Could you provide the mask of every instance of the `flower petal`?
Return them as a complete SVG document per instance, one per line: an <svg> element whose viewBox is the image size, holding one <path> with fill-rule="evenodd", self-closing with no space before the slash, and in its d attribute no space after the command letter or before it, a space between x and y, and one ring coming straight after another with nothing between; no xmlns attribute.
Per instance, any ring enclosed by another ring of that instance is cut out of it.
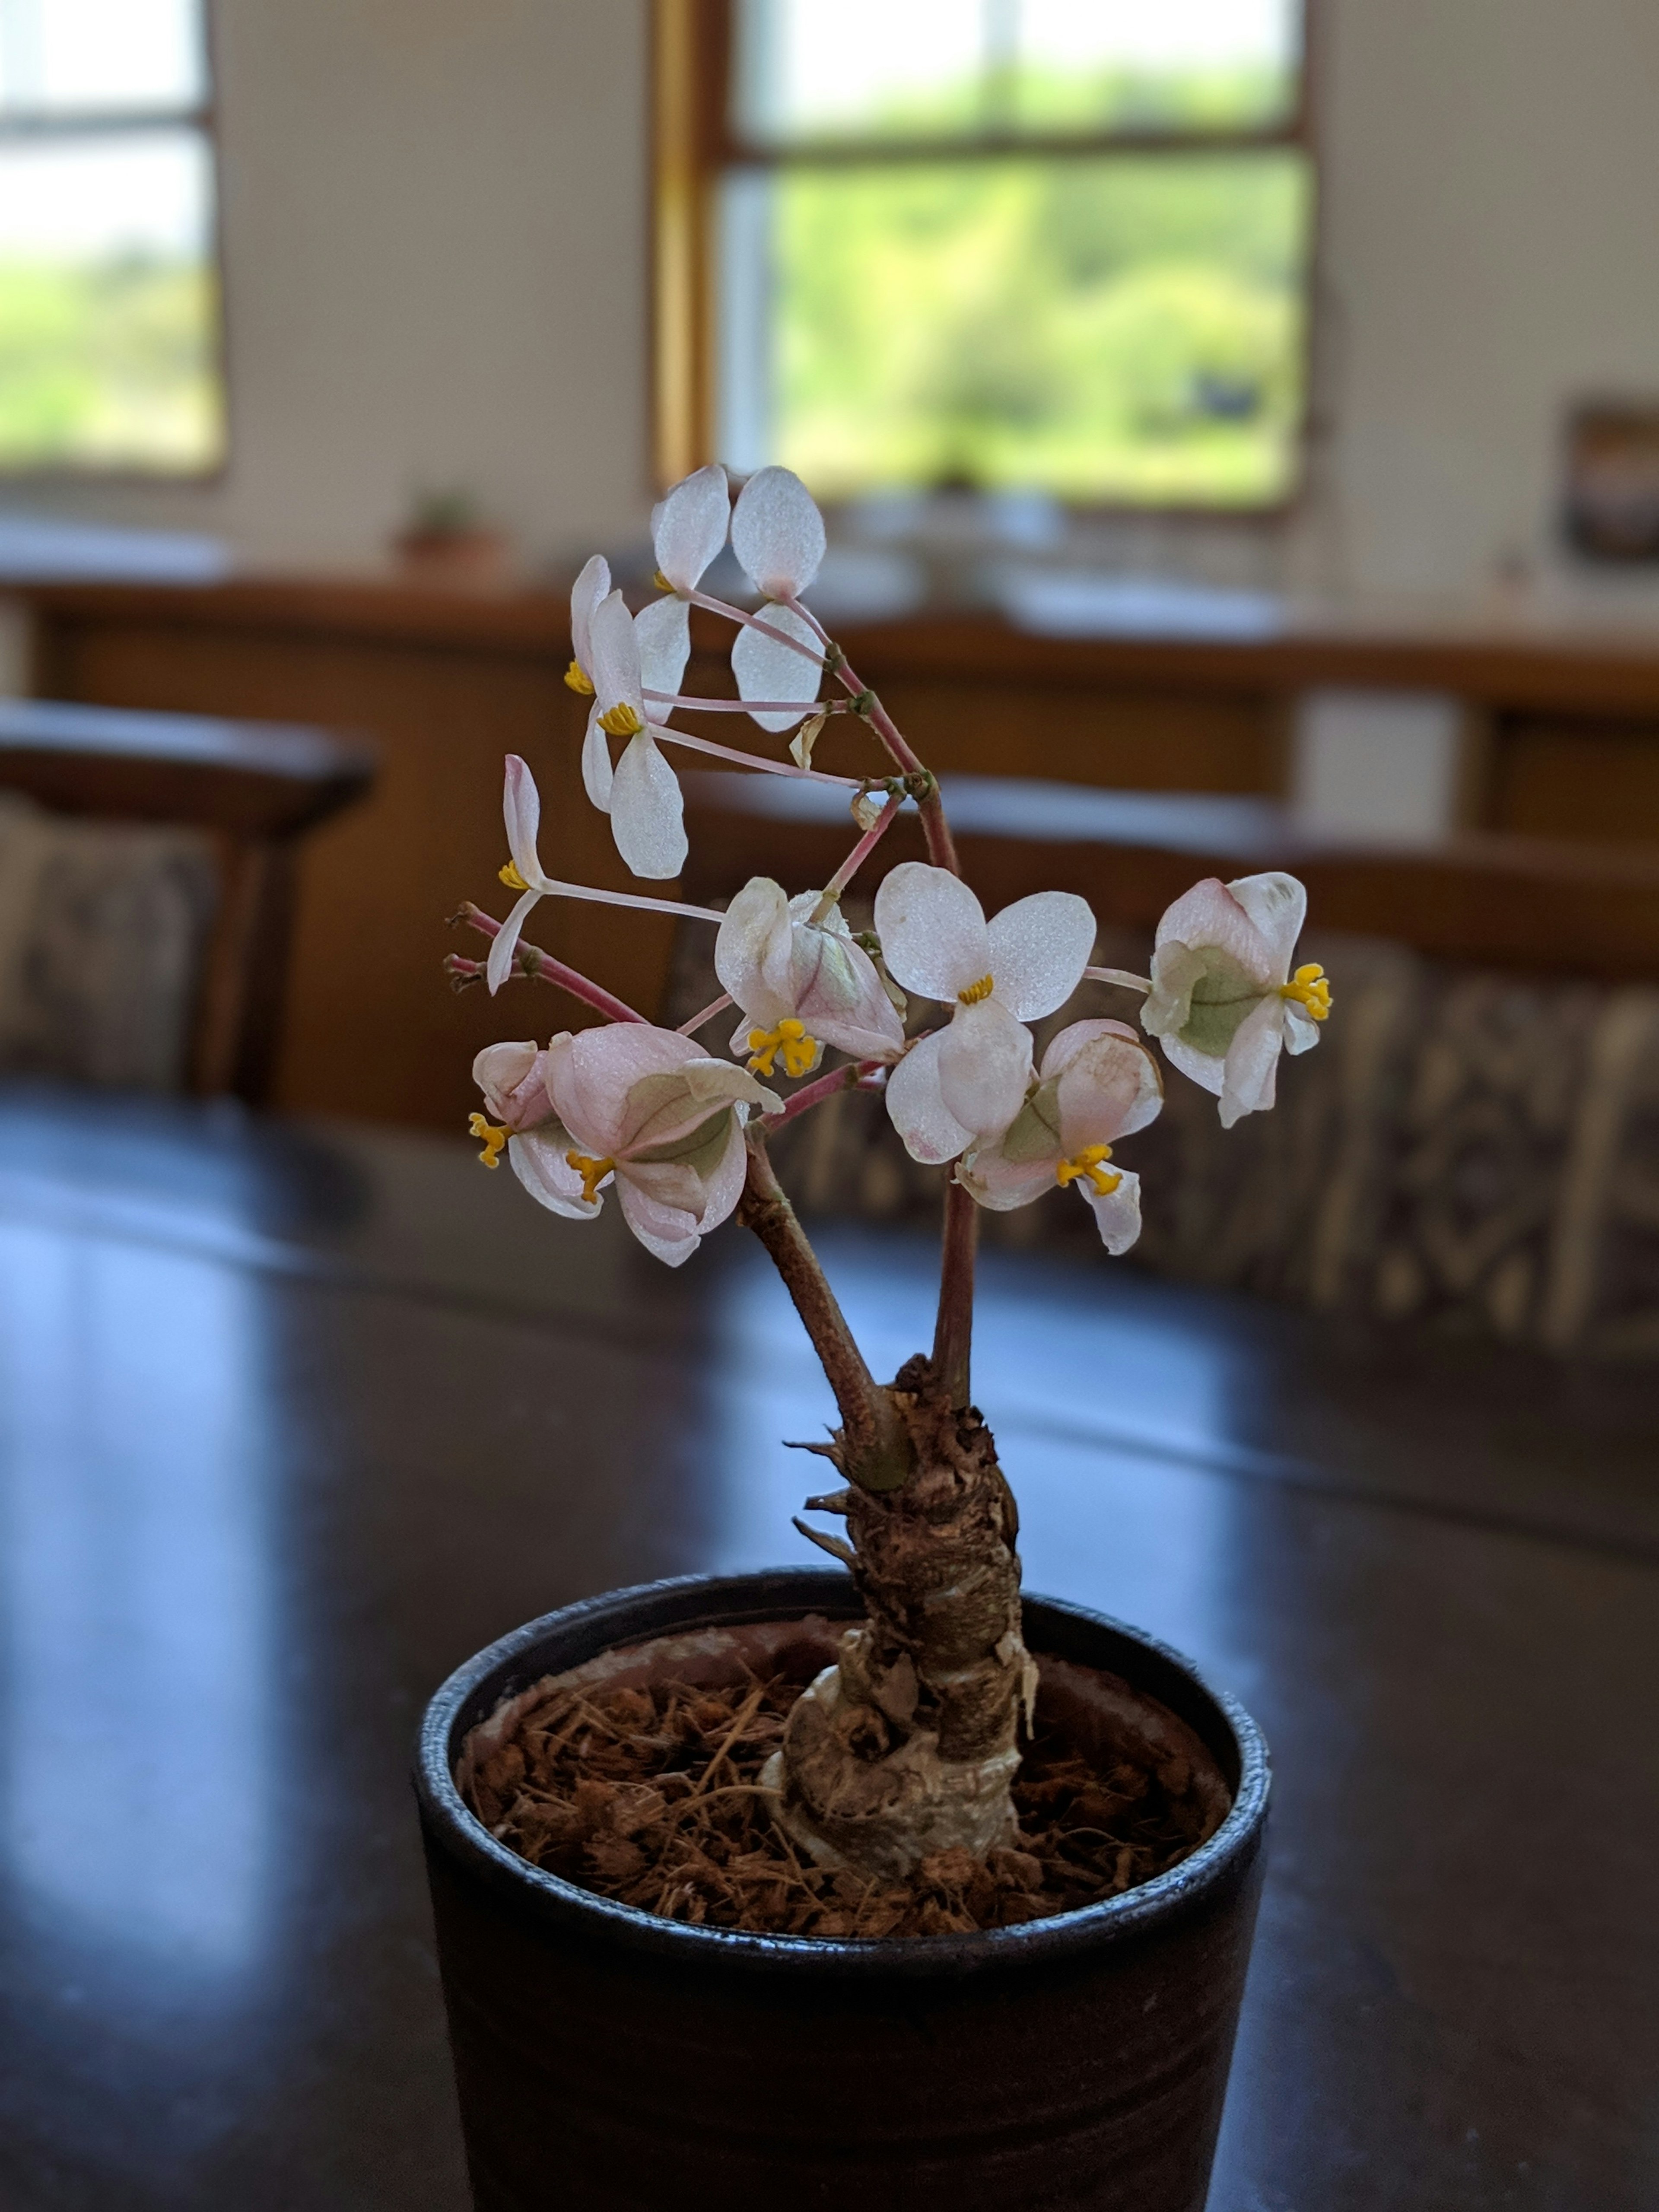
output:
<svg viewBox="0 0 1659 2212"><path fill-rule="evenodd" d="M927 863L910 860L892 870L880 884L874 903L874 921L886 967L902 988L948 1004L991 971L990 940L980 902L958 877Z"/></svg>
<svg viewBox="0 0 1659 2212"><path fill-rule="evenodd" d="M689 851L683 823L684 800L677 776L647 731L631 739L615 769L610 811L614 838L623 860L636 877L654 881L678 876Z"/></svg>
<svg viewBox="0 0 1659 2212"><path fill-rule="evenodd" d="M582 1176L569 1166L565 1154L570 1148L568 1133L555 1123L547 1130L511 1136L507 1148L509 1160L521 1184L539 1204L566 1218L590 1221L602 1210L603 1199L596 1195L591 1202L584 1198Z"/></svg>
<svg viewBox="0 0 1659 2212"><path fill-rule="evenodd" d="M721 987L753 1021L769 1028L794 1011L789 990L792 927L789 902L781 886L770 878L754 878L731 900L715 939L714 969Z"/></svg>
<svg viewBox="0 0 1659 2212"><path fill-rule="evenodd" d="M614 778L608 735L599 721L599 710L597 699L591 707L581 754L581 769L584 785L591 802L603 813L610 811Z"/></svg>
<svg viewBox="0 0 1659 2212"><path fill-rule="evenodd" d="M730 523L730 495L725 469L716 463L699 469L674 485L652 513L652 528L658 568L672 586L681 591L692 591L725 544Z"/></svg>
<svg viewBox="0 0 1659 2212"><path fill-rule="evenodd" d="M661 1206L623 1176L618 1180L618 1196L623 1213L633 1234L645 1248L672 1267L683 1264L696 1249L702 1239L695 1218L680 1209Z"/></svg>
<svg viewBox="0 0 1659 2212"><path fill-rule="evenodd" d="M1275 1097L1277 1065L1284 1041L1283 1001L1274 995L1264 1000L1240 1027L1225 1056L1219 1113L1223 1127L1231 1127L1246 1114L1272 1109Z"/></svg>
<svg viewBox="0 0 1659 2212"><path fill-rule="evenodd" d="M738 629L732 647L732 665L741 698L802 701L799 713L752 713L751 719L764 730L778 733L793 727L804 718L807 707L817 699L823 676L822 667L755 628L746 625ZM772 606L761 610L765 623L809 646L815 653L822 651L816 635L804 618L787 607Z"/></svg>
<svg viewBox="0 0 1659 2212"><path fill-rule="evenodd" d="M727 1219L738 1206L745 1184L748 1163L747 1149L742 1124L735 1115L724 1158L706 1182L701 1225L702 1233L707 1235Z"/></svg>
<svg viewBox="0 0 1659 2212"><path fill-rule="evenodd" d="M815 579L827 547L822 515L799 478L786 468L772 465L750 476L739 495L732 518L732 542L740 564L759 589L771 600L799 596Z"/></svg>
<svg viewBox="0 0 1659 2212"><path fill-rule="evenodd" d="M595 688L596 703L601 714L621 703L630 706L643 722L645 719L640 648L634 620L620 590L612 590L593 611L590 624L592 665L590 674Z"/></svg>
<svg viewBox="0 0 1659 2212"><path fill-rule="evenodd" d="M635 620L635 635L640 655L642 685L646 690L672 696L679 693L690 649L690 608L686 602L669 595L649 603Z"/></svg>
<svg viewBox="0 0 1659 2212"><path fill-rule="evenodd" d="M544 894L535 889L527 890L516 902L491 944L486 962L486 982L491 996L495 994L509 975L514 954L526 919Z"/></svg>
<svg viewBox="0 0 1659 2212"><path fill-rule="evenodd" d="M1073 1185L1092 1210L1107 1253L1118 1257L1137 1241L1141 1229L1139 1178L1134 1172L1124 1170L1115 1190L1103 1198L1092 1188L1087 1177L1079 1178Z"/></svg>
<svg viewBox="0 0 1659 2212"><path fill-rule="evenodd" d="M573 586L570 602L573 651L579 667L592 679L591 621L594 610L612 589L608 563L603 556L595 555L586 563Z"/></svg>
<svg viewBox="0 0 1659 2212"><path fill-rule="evenodd" d="M989 923L990 964L998 1000L1018 1020L1034 1020L1056 1010L1076 990L1091 953L1097 930L1093 913L1085 900L1073 894L1054 891L1031 895L1001 910Z"/></svg>
<svg viewBox="0 0 1659 2212"><path fill-rule="evenodd" d="M1262 988L1284 980L1284 975L1273 975L1273 951L1249 914L1217 878L1203 879L1168 908L1157 927L1154 943L1159 948L1170 940L1194 947L1214 946L1227 953Z"/></svg>
<svg viewBox="0 0 1659 2212"><path fill-rule="evenodd" d="M974 1133L957 1121L945 1105L940 1091L938 1060L945 1031L935 1031L921 1037L898 1064L886 1085L885 1097L889 1116L912 1158L925 1164L938 1164L957 1158L972 1141Z"/></svg>
<svg viewBox="0 0 1659 2212"><path fill-rule="evenodd" d="M1288 978L1292 953L1305 921L1307 902L1306 890L1297 878L1279 872L1270 872L1233 881L1226 888L1254 924L1267 948L1271 981L1280 984Z"/></svg>
<svg viewBox="0 0 1659 2212"><path fill-rule="evenodd" d="M1072 1158L1092 1144L1110 1143L1147 1126L1161 1111L1164 1088L1152 1053L1137 1039L1109 1032L1087 1039L1066 1060L1057 1079L1056 1100L1064 1155Z"/></svg>
<svg viewBox="0 0 1659 2212"><path fill-rule="evenodd" d="M650 1074L671 1073L702 1056L702 1047L676 1032L639 1023L616 1023L554 1037L548 1048L547 1086L560 1119L571 1133L576 1147L593 1157L607 1157L618 1150L627 1118L629 1093L635 1085Z"/></svg>
<svg viewBox="0 0 1659 2212"><path fill-rule="evenodd" d="M474 1057L472 1078L482 1091L489 1116L515 1130L550 1118L553 1109L544 1090L544 1070L538 1066L541 1051L532 1041L498 1043L483 1048ZM531 1083L531 1095L523 1095L526 1083Z"/></svg>
<svg viewBox="0 0 1659 2212"><path fill-rule="evenodd" d="M527 887L539 888L547 883L538 859L538 842L540 813L539 793L529 768L520 757L510 755L506 759L503 803L504 822L511 860Z"/></svg>
<svg viewBox="0 0 1659 2212"><path fill-rule="evenodd" d="M1011 1162L1003 1152L998 1142L975 1146L958 1164L956 1177L978 1204L990 1211L1012 1212L1036 1201L1055 1186L1055 1161L1038 1158Z"/></svg>
<svg viewBox="0 0 1659 2212"><path fill-rule="evenodd" d="M1294 1000L1284 1003L1285 1049L1292 1055L1298 1055L1319 1042L1321 1026L1304 1006Z"/></svg>
<svg viewBox="0 0 1659 2212"><path fill-rule="evenodd" d="M959 1006L940 1043L938 1063L940 1093L947 1111L961 1124L981 1136L1004 1132L1020 1112L1032 1074L1032 1040L1030 1031L1011 1015L997 997L969 1006Z"/></svg>
<svg viewBox="0 0 1659 2212"><path fill-rule="evenodd" d="M1165 1035L1160 1040L1164 1055L1174 1066L1200 1087L1218 1097L1224 1090L1225 1079L1225 1063L1224 1059L1199 1052L1176 1035Z"/></svg>

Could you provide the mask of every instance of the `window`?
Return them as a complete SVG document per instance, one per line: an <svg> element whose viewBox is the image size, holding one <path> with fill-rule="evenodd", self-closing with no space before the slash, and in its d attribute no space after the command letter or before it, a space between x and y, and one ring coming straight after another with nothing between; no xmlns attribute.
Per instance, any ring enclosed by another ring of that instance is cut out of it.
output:
<svg viewBox="0 0 1659 2212"><path fill-rule="evenodd" d="M741 470L783 461L829 497L945 485L1042 490L1075 505L1246 509L1278 506L1295 489L1303 410L1313 177L1304 98L1303 0L658 0L658 304L660 458L668 474L717 454Z"/></svg>
<svg viewBox="0 0 1659 2212"><path fill-rule="evenodd" d="M0 0L0 471L61 470L200 474L220 465L224 444L215 233L215 171L202 0Z"/></svg>

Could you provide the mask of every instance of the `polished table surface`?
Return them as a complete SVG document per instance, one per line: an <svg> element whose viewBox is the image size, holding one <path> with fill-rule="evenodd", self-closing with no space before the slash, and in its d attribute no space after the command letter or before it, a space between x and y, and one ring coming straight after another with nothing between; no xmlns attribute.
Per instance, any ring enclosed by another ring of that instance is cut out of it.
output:
<svg viewBox="0 0 1659 2212"><path fill-rule="evenodd" d="M0 2186L5 2212L461 2212L466 2198L406 1761L421 1702L455 1663L516 1622L609 1585L799 1559L788 1516L812 1481L781 1439L814 1434L830 1399L759 1248L731 1230L676 1275L612 1231L552 1221L457 1142L249 1120L236 1109L97 1103L0 1092ZM1142 1624L1182 1647L1261 1721L1275 1756L1273 1860L1212 2196L1212 2212L1428 2212L1508 2207L1630 2212L1659 2204L1659 1375L1580 1370L1193 1293L1114 1267L996 1254L985 1265L975 1382L1022 1503L1027 1583ZM823 1232L825 1255L874 1363L890 1368L926 1337L933 1259L926 1240L844 1225Z"/></svg>

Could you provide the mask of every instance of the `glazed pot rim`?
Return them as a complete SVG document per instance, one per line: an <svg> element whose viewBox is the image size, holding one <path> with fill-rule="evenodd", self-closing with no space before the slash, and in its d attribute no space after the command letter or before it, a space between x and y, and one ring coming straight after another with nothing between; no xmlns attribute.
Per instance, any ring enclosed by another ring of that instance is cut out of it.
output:
<svg viewBox="0 0 1659 2212"><path fill-rule="evenodd" d="M596 1640L585 1656L696 1628L744 1626L817 1613L832 1620L862 1617L852 1579L839 1569L785 1568L727 1576L687 1576L617 1589L558 1608L506 1634L457 1668L428 1704L418 1731L413 1780L428 1832L464 1864L537 1904L550 1921L672 1960L835 1974L958 1975L1048 1961L1134 1937L1196 1905L1260 1846L1271 1784L1267 1748L1259 1729L1236 1698L1207 1683L1184 1655L1145 1632L1071 1601L1024 1594L1029 1639L1039 1656L1045 1651L1044 1617L1106 1632L1147 1653L1218 1712L1235 1744L1239 1771L1231 1809L1213 1835L1177 1866L1112 1899L1043 1919L969 1934L896 1938L854 1938L766 1935L675 1921L595 1893L532 1864L488 1832L463 1799L453 1778L459 1723L486 1680L558 1632L568 1637L591 1626ZM636 1619L607 1634L613 1616L636 1616L641 1607L665 1607L672 1617L641 1629ZM483 1709L467 1717L469 1728L487 1716Z"/></svg>

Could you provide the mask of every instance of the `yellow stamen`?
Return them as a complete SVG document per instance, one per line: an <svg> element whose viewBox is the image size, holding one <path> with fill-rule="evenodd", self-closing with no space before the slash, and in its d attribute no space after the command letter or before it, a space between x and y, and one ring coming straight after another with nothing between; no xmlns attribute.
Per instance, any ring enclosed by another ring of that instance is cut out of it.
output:
<svg viewBox="0 0 1659 2212"><path fill-rule="evenodd" d="M480 1161L487 1168L493 1170L498 1166L500 1155L508 1139L509 1132L506 1127L489 1124L482 1113L475 1112L470 1115L469 1132L473 1138L482 1139L483 1148L479 1155Z"/></svg>
<svg viewBox="0 0 1659 2212"><path fill-rule="evenodd" d="M660 591L672 592L676 588L659 568L653 573L653 581Z"/></svg>
<svg viewBox="0 0 1659 2212"><path fill-rule="evenodd" d="M565 684L574 692L584 696L593 696L594 685L576 659L573 658L563 678Z"/></svg>
<svg viewBox="0 0 1659 2212"><path fill-rule="evenodd" d="M625 701L617 702L598 716L599 725L610 734L617 738L630 738L640 733L645 726L642 718L630 703Z"/></svg>
<svg viewBox="0 0 1659 2212"><path fill-rule="evenodd" d="M792 1078L799 1078L811 1071L817 1054L817 1041L805 1031L804 1025L798 1018L786 1018L771 1031L757 1027L749 1033L748 1044L751 1056L747 1064L750 1071L769 1078L773 1075L775 1056L781 1052L787 1073Z"/></svg>
<svg viewBox="0 0 1659 2212"><path fill-rule="evenodd" d="M1112 1156L1109 1144L1098 1144L1084 1148L1073 1159L1060 1161L1056 1169L1056 1182L1061 1188L1068 1188L1073 1182L1087 1176L1097 1195L1103 1197L1110 1196L1121 1184L1121 1173L1105 1169L1101 1164Z"/></svg>
<svg viewBox="0 0 1659 2212"><path fill-rule="evenodd" d="M994 976L988 974L957 994L960 1003L969 1006L981 1002L991 995L994 987Z"/></svg>
<svg viewBox="0 0 1659 2212"><path fill-rule="evenodd" d="M613 1158L594 1158L571 1149L566 1155L566 1163L580 1176L583 1184L583 1200L588 1203L595 1202L598 1185L616 1168Z"/></svg>
<svg viewBox="0 0 1659 2212"><path fill-rule="evenodd" d="M1292 979L1279 988L1279 996L1300 1003L1316 1022L1322 1022L1328 1018L1331 1007L1331 986L1319 963L1308 963L1297 969Z"/></svg>
<svg viewBox="0 0 1659 2212"><path fill-rule="evenodd" d="M526 890L529 887L513 862L510 860L498 871L498 879L508 889L520 892Z"/></svg>

